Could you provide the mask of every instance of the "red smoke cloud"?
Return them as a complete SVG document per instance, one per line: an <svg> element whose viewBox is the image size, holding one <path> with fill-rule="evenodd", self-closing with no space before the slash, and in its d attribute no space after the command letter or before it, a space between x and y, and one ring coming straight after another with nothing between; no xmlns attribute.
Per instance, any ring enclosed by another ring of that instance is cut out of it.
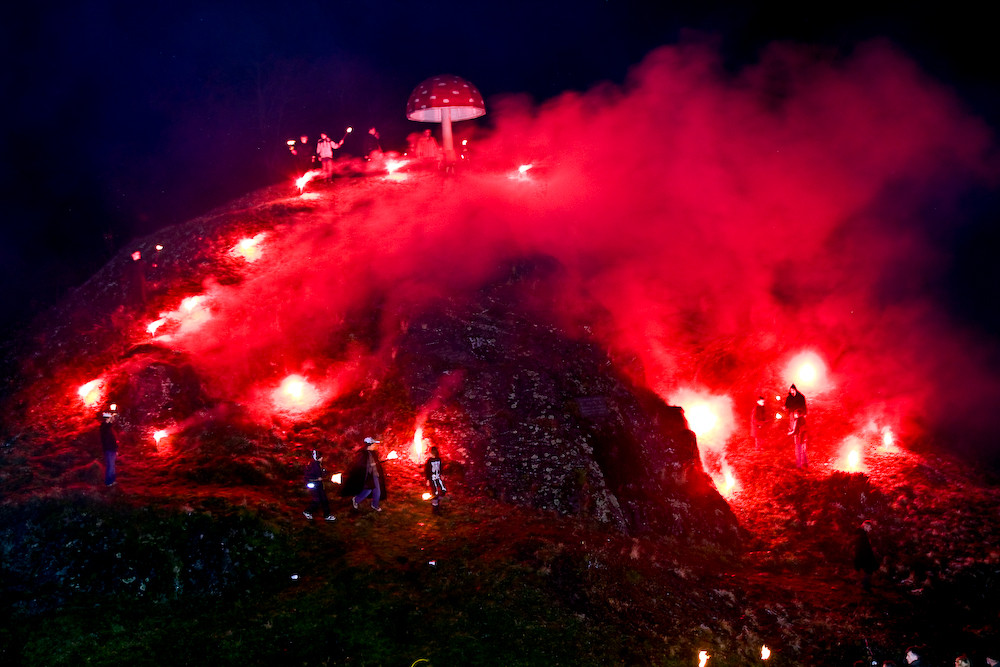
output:
<svg viewBox="0 0 1000 667"><path fill-rule="evenodd" d="M846 58L793 46L774 46L758 64L735 73L726 71L712 50L703 46L666 47L651 53L622 86L604 85L584 93L568 93L535 107L519 96L493 100L490 112L494 129L475 140L477 170L397 184L371 180L313 200L318 212L267 235L244 283L206 286L213 317L196 333L177 337L176 345L191 352L214 391L249 397L252 385L297 372L332 394L351 391L374 374L410 315L440 295L476 288L505 270L507 261L524 256L551 255L565 269L537 299L576 330L587 325L643 381L664 395L693 379L750 407L759 387L771 383L791 357L806 348L820 352L838 389L863 409L859 423L875 414L897 420L957 415L963 420L1000 396L996 379L986 369L994 349L950 324L935 301L949 257L936 243L950 234L940 223L965 191L993 183L996 174L991 130L964 111L952 94L886 43L869 43ZM377 302L378 349L334 343L371 313ZM507 177L526 162L535 165L521 180Z"/></svg>

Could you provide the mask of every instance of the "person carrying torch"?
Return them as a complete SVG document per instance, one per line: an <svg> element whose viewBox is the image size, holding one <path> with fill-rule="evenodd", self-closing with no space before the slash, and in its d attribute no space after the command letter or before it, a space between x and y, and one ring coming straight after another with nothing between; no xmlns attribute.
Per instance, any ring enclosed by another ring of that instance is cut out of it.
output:
<svg viewBox="0 0 1000 667"><path fill-rule="evenodd" d="M344 144L344 138L338 142L334 142L326 133L321 133L320 138L317 144L316 154L320 161L324 176L328 181L332 181L334 173L334 150L338 149Z"/></svg>
<svg viewBox="0 0 1000 667"><path fill-rule="evenodd" d="M335 521L335 516L331 513L328 499L323 483L323 478L325 471L322 466L322 457L317 449L312 449L310 460L305 469L305 484L312 497L312 501L303 513L306 518L312 520L318 509L322 510L325 521Z"/></svg>
<svg viewBox="0 0 1000 667"><path fill-rule="evenodd" d="M432 512L436 514L440 513L440 497L446 494L447 490L443 481L443 463L438 450L437 446L431 446L430 449L431 458L426 461L424 469L425 477L431 489L433 494L431 502L432 506Z"/></svg>

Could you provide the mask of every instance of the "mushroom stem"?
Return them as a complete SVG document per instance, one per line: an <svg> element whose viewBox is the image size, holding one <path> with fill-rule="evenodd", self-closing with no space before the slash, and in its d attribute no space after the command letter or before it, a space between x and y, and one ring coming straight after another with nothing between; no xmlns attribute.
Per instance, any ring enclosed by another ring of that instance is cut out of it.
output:
<svg viewBox="0 0 1000 667"><path fill-rule="evenodd" d="M446 107L442 109L442 136L444 155L445 161L450 162L456 161L457 157L454 149L452 129L451 112L450 108Z"/></svg>

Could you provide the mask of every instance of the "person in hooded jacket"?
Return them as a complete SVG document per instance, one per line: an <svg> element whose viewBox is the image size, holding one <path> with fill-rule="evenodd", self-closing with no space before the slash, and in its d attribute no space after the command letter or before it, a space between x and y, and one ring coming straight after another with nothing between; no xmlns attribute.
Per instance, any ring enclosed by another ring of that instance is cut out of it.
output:
<svg viewBox="0 0 1000 667"><path fill-rule="evenodd" d="M331 513L327 495L325 491L323 480L326 471L322 468L322 457L318 450L312 449L310 459L305 469L305 484L312 497L312 501L303 513L306 518L312 520L318 509L322 510L325 521L335 521L335 516Z"/></svg>
<svg viewBox="0 0 1000 667"><path fill-rule="evenodd" d="M341 491L342 496L353 496L352 503L354 508L358 509L359 503L370 496L372 509L381 512L380 502L387 498L387 485L382 462L378 459L377 446L381 442L367 436L364 441L364 445L359 451L355 462Z"/></svg>
<svg viewBox="0 0 1000 667"><path fill-rule="evenodd" d="M794 412L798 411L801 415L805 416L807 411L806 408L806 400L803 394L797 388L795 384L791 384L788 394L784 402L784 407L786 412L789 416Z"/></svg>

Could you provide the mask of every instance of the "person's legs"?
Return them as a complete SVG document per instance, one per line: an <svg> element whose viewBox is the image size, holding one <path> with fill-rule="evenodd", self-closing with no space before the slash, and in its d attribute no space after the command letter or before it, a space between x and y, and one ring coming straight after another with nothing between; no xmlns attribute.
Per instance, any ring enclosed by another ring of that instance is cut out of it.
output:
<svg viewBox="0 0 1000 667"><path fill-rule="evenodd" d="M373 509L379 509L379 502L381 497L381 493L380 482L377 475L373 477L374 487L372 490L372 505Z"/></svg>
<svg viewBox="0 0 1000 667"><path fill-rule="evenodd" d="M105 467L105 485L110 486L116 482L116 473L115 466L117 453L112 451L104 451Z"/></svg>

